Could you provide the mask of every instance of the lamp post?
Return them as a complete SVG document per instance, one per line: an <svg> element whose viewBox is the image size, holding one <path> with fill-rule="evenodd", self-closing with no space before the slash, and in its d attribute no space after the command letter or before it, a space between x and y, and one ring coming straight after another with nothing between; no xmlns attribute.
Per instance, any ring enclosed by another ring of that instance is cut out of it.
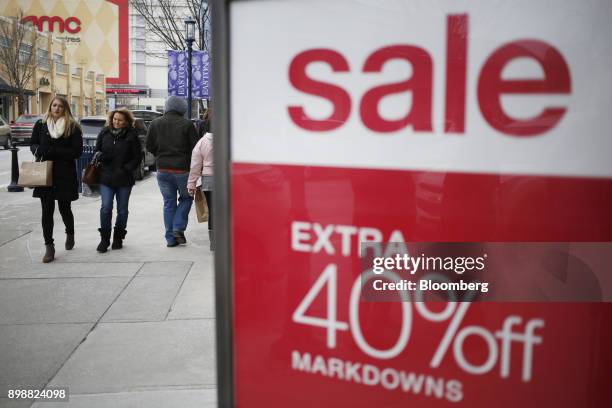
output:
<svg viewBox="0 0 612 408"><path fill-rule="evenodd" d="M12 159L11 178L11 182L7 188L8 192L20 192L24 191L24 188L18 185L19 174L18 157L18 153L19 149L13 145L11 145Z"/></svg>
<svg viewBox="0 0 612 408"><path fill-rule="evenodd" d="M185 39L187 44L188 56L188 78L187 97L187 101L188 119L191 119L192 115L192 51L193 43L195 39L195 23L197 22L190 18L185 21L185 30L186 28Z"/></svg>

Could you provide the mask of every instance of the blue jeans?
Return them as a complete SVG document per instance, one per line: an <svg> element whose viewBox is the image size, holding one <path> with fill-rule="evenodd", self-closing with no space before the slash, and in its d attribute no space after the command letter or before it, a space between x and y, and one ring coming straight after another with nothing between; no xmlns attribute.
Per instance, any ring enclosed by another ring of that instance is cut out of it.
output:
<svg viewBox="0 0 612 408"><path fill-rule="evenodd" d="M100 221L101 229L111 229L112 221L113 200L116 196L117 206L117 215L115 223L115 228L120 229L126 229L128 216L128 207L132 186L124 187L110 187L100 183L101 204L100 215Z"/></svg>
<svg viewBox="0 0 612 408"><path fill-rule="evenodd" d="M165 228L165 236L167 243L172 244L176 242L172 233L174 231L181 232L185 232L188 222L188 216L192 205L193 199L188 193L187 184L189 173L168 173L159 171L157 174L157 180L164 202L163 213ZM178 204L177 201L177 193L178 195Z"/></svg>

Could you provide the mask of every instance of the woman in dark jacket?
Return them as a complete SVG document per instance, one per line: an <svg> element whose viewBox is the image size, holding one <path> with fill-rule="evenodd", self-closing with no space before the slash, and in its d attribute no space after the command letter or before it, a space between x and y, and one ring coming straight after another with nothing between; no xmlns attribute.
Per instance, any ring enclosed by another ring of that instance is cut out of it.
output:
<svg viewBox="0 0 612 408"><path fill-rule="evenodd" d="M71 250L74 246L74 218L71 208L71 202L79 198L76 166L75 159L79 158L82 152L83 141L81 129L72 116L69 104L65 98L56 96L52 100L46 113L41 120L37 121L33 129L30 149L37 159L53 161L52 174L52 187L34 187L33 196L41 199L42 213L42 227L46 250L43 259L44 264L53 261L55 253L53 234L55 201L57 200L60 213L65 226L66 237L65 250Z"/></svg>
<svg viewBox="0 0 612 408"><path fill-rule="evenodd" d="M101 208L100 213L100 230L101 240L97 248L97 252L106 252L110 244L113 202L116 196L117 208L117 213L112 245L112 249L121 249L123 240L127 233L126 228L127 224L129 199L132 187L135 183L134 174L139 165L142 158L142 147L136 130L134 126L134 118L131 112L125 108L120 108L109 113L106 125L101 131L97 138L96 145L96 152L97 158L101 164L100 177Z"/></svg>

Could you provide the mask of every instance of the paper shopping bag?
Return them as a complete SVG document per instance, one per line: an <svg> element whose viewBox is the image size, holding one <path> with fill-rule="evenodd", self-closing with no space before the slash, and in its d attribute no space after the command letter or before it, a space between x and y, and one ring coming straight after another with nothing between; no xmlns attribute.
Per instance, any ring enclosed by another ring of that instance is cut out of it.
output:
<svg viewBox="0 0 612 408"><path fill-rule="evenodd" d="M195 194L194 199L196 210L197 219L199 223L206 222L209 216L208 207L204 196L200 188L197 188Z"/></svg>
<svg viewBox="0 0 612 408"><path fill-rule="evenodd" d="M53 161L47 161L37 162L29 161L25 161L21 163L19 176L18 185L24 187L47 187L52 185L52 177Z"/></svg>

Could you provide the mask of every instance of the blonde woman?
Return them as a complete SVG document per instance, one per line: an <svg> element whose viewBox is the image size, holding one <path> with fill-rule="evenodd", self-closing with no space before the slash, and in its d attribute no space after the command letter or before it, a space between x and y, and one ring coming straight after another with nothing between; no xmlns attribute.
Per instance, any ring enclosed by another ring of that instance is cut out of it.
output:
<svg viewBox="0 0 612 408"><path fill-rule="evenodd" d="M79 198L76 166L75 159L79 158L82 152L83 143L82 134L80 127L72 115L68 102L64 97L56 96L52 100L47 111L41 120L37 121L33 129L30 149L37 159L44 161L49 160L53 161L52 178L52 187L34 187L33 196L41 199L43 235L46 249L42 262L47 263L54 260L55 252L53 233L54 222L53 217L56 200L65 228L66 235L65 250L71 250L74 246L74 218L71 208L71 202Z"/></svg>
<svg viewBox="0 0 612 408"><path fill-rule="evenodd" d="M115 198L117 203L117 213L113 236L112 249L116 250L122 248L123 241L127 233L127 226L129 199L135 181L134 172L138 167L142 158L142 147L136 130L134 126L135 121L132 112L125 108L120 108L110 112L108 116L106 126L101 130L96 142L96 154L101 164L100 177L101 206L100 213L100 226L99 231L102 238L96 250L101 253L106 252L110 244L113 204Z"/></svg>

